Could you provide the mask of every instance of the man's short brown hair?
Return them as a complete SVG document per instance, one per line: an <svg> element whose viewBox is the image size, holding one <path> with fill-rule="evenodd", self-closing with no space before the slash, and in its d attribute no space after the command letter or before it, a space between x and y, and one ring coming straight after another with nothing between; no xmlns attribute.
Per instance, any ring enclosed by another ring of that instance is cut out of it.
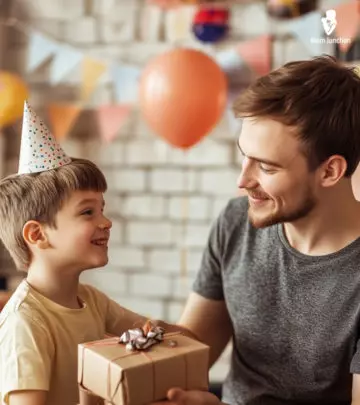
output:
<svg viewBox="0 0 360 405"><path fill-rule="evenodd" d="M8 176L0 181L0 237L4 245L9 252L18 269L26 271L31 263L31 255L22 235L23 228L26 222L35 220L56 228L55 217L63 204L73 191L82 190L91 190L101 192L105 192L107 188L106 180L103 174L95 164L87 160L73 158L71 163L57 169L36 173Z"/></svg>
<svg viewBox="0 0 360 405"><path fill-rule="evenodd" d="M311 60L290 62L281 67L258 79L245 90L235 101L233 108L236 117L270 118L290 127L294 128L296 134L301 141L304 147L303 151L308 160L310 170L314 170L322 163L332 155L340 155L344 157L347 163L346 177L352 176L360 160L360 77L356 74L356 67L347 67L333 57L325 55Z"/></svg>

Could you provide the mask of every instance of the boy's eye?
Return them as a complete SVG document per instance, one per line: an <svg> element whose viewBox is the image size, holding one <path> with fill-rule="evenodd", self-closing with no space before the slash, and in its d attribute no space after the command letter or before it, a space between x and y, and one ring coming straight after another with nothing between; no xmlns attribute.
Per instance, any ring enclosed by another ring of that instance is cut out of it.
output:
<svg viewBox="0 0 360 405"><path fill-rule="evenodd" d="M93 210L89 209L84 211L83 211L81 215L92 215L93 214Z"/></svg>

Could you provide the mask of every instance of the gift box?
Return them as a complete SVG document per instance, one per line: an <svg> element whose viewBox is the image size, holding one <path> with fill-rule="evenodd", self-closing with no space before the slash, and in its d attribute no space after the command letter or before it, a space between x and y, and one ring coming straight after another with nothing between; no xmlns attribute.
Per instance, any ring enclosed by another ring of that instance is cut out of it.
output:
<svg viewBox="0 0 360 405"><path fill-rule="evenodd" d="M164 334L161 340L154 345L145 344L146 349L140 347L132 341L125 345L121 343L121 338L109 338L79 345L78 372L78 380L81 390L86 390L114 405L144 405L157 401L165 399L168 389L178 387L188 390L208 390L209 350L208 346L181 334L171 334Z"/></svg>

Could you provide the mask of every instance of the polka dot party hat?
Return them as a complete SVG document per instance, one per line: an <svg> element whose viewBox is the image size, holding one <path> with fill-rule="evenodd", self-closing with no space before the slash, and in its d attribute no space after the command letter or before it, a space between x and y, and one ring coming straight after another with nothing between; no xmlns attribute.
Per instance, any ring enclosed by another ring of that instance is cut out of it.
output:
<svg viewBox="0 0 360 405"><path fill-rule="evenodd" d="M65 153L49 130L28 104L25 100L24 109L21 144L19 164L18 174L36 173L58 168L71 162L71 160Z"/></svg>

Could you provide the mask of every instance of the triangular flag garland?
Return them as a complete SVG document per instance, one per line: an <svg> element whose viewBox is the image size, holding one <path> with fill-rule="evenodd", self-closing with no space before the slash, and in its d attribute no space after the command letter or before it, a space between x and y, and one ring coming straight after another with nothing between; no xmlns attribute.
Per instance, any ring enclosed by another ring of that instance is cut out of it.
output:
<svg viewBox="0 0 360 405"><path fill-rule="evenodd" d="M339 43L339 47L342 52L347 52L351 46L358 33L360 25L360 13L358 9L360 2L356 2L352 1L344 4L342 4L335 8L336 14L336 18L337 24L335 30L337 36L340 40Z"/></svg>
<svg viewBox="0 0 360 405"><path fill-rule="evenodd" d="M321 39L324 34L322 29L321 18L321 12L315 11L307 14L301 17L299 17L290 22L289 22L288 26L291 33L297 37L303 44L307 49L311 56L317 56L322 54L324 49L324 44Z"/></svg>
<svg viewBox="0 0 360 405"><path fill-rule="evenodd" d="M59 45L53 41L50 40L40 33L34 32L30 37L30 42L29 46L28 59L27 70L32 71L36 69L44 62L49 58L55 54L58 49Z"/></svg>
<svg viewBox="0 0 360 405"><path fill-rule="evenodd" d="M55 103L48 105L47 110L52 129L52 132L57 140L60 141L66 138L75 122L82 109L80 105L72 104L58 104Z"/></svg>
<svg viewBox="0 0 360 405"><path fill-rule="evenodd" d="M76 68L81 67L81 77L80 98L82 103L86 103L103 75L107 70L114 85L115 101L117 105L111 106L107 105L99 107L97 116L102 139L108 142L114 139L119 128L123 123L130 111L130 107L137 102L138 86L141 70L138 66L96 60L83 52L67 44L60 43L30 28L29 33L30 37L27 64L27 72L33 71L51 58L50 81L53 85L59 84ZM335 32L327 36L322 25L322 11L317 11L308 13L286 22L287 31L291 33L301 41L312 56L320 55L325 51L324 44L333 39L338 43L341 51L347 52L357 35L360 23L359 5L358 0L353 0L335 7L337 24ZM263 35L231 47L227 50L214 51L214 58L228 76L232 71L246 70L252 77L251 70L260 76L266 74L272 69L272 39L271 35ZM83 107L74 104L62 105L51 104L48 109L54 135L58 140L66 137ZM183 31L183 25L188 23L191 8L188 4L186 18L183 10L173 10L169 13L172 17L177 16L178 20L173 29ZM161 4L168 9L176 8L175 3L179 4L179 1L156 0L148 2L154 6ZM154 38L158 35L158 26L152 27ZM184 33L175 32L175 38L182 37Z"/></svg>
<svg viewBox="0 0 360 405"><path fill-rule="evenodd" d="M62 46L58 48L55 58L52 63L50 75L50 81L53 85L57 84L70 72L78 65L80 64L84 56L81 52L71 47L67 46Z"/></svg>
<svg viewBox="0 0 360 405"><path fill-rule="evenodd" d="M81 97L81 101L86 102L95 88L98 81L107 68L104 64L98 61L88 57L84 57L82 64L82 76Z"/></svg>
<svg viewBox="0 0 360 405"><path fill-rule="evenodd" d="M136 103L137 99L137 91L133 91L137 88L138 82L141 74L141 70L133 66L127 65L122 66L112 66L111 72L114 82L115 88L116 100L118 103L122 103L126 104L131 103Z"/></svg>
<svg viewBox="0 0 360 405"><path fill-rule="evenodd" d="M237 50L244 61L249 66L260 76L264 75L270 72L271 68L271 55L272 53L271 48L272 44L270 35L265 35L254 39L244 42L238 46Z"/></svg>
<svg viewBox="0 0 360 405"><path fill-rule="evenodd" d="M50 73L50 81L54 86L64 80L68 74L78 66L82 66L81 100L85 103L98 83L103 73L108 69L114 85L116 102L120 104L137 103L138 81L142 70L136 66L110 62L111 66L107 62L97 61L89 57L85 53L66 44L62 44L30 29L30 44L27 71L33 71L49 58L53 57ZM235 64L244 65L248 67L258 75L263 75L271 71L271 35L264 35L257 38L243 42L231 48L232 55L229 51L220 51L218 56L220 67L224 64L233 69ZM286 22L287 30L303 43L311 56L321 55L326 49L324 45L328 39L322 27L321 18L321 11L314 11ZM338 41L341 50L346 53L356 36L360 20L360 15L358 11L358 0L352 0L335 8L337 15L337 24L336 31L337 39L345 37L347 41ZM194 5L183 5L169 12L169 18L176 15L182 21L181 26L185 20L189 22L190 11L194 9ZM178 1L171 2L166 0L162 2L167 5L173 5L182 3ZM151 3L155 9L160 2L156 1ZM178 30L176 23L174 29Z"/></svg>
<svg viewBox="0 0 360 405"><path fill-rule="evenodd" d="M122 125L125 121L131 111L131 106L127 105L104 105L97 108L97 120L101 136L104 141L109 143L116 137L117 133Z"/></svg>

